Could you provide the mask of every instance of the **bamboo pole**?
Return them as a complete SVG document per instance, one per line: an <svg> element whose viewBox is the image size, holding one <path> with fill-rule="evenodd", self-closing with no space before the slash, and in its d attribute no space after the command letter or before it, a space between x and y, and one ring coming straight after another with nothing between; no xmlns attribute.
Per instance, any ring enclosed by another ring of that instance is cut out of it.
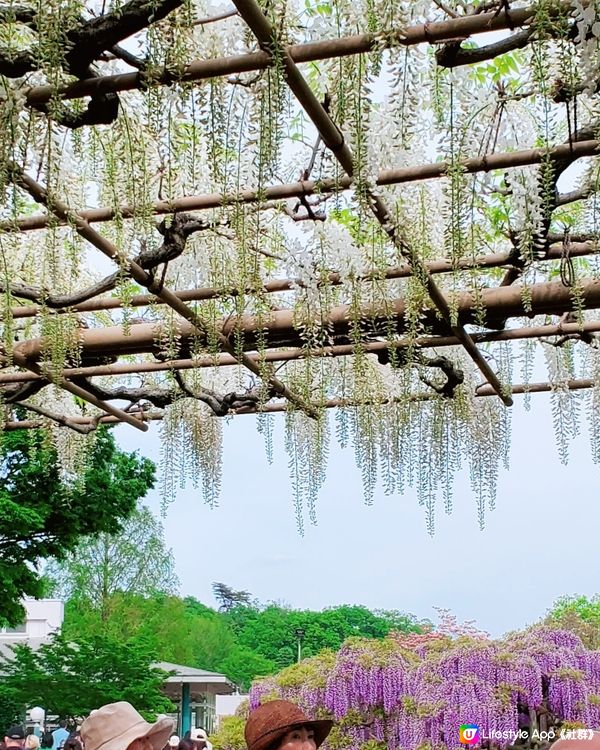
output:
<svg viewBox="0 0 600 750"><path fill-rule="evenodd" d="M533 6L508 11L484 13L445 21L419 24L404 29L375 34L364 34L288 47L288 53L294 62L301 63L365 53L382 46L412 46L420 44L448 41L497 30L512 29L527 25L534 17L537 9ZM178 74L166 68L153 75L139 71L130 73L103 76L87 79L60 87L48 85L35 86L26 91L26 103L31 106L49 102L53 97L67 100L104 93L113 93L184 82L196 82L212 78L265 69L271 66L271 56L264 52L257 52L234 56L194 61ZM552 12L557 13L571 8L569 2L558 3Z"/></svg>
<svg viewBox="0 0 600 750"><path fill-rule="evenodd" d="M512 399L494 371L478 349L462 325L454 320L454 315L442 291L438 286L413 247L407 244L395 223L391 212L380 195L367 187L367 200L372 212L389 238L409 263L415 276L423 283L429 296L445 322L489 383L506 406L512 405ZM323 141L349 177L355 175L355 158L341 132L308 84L286 48L280 47L279 51L286 81L294 95L317 129ZM249 26L264 51L270 52L279 44L275 30L255 0L232 0L240 15Z"/></svg>
<svg viewBox="0 0 600 750"><path fill-rule="evenodd" d="M516 384L512 386L512 395L521 395L533 393L545 393L558 392L562 390L572 391L590 389L599 385L592 379L583 378L570 380L559 383L544 382ZM385 405L392 403L405 403L406 399L401 396L377 401L373 400L356 401L348 399L331 399L324 402L320 407L325 409L336 408L357 408L363 406ZM280 413L288 411L288 405L284 402L265 404L260 409L248 407L237 411L237 415L248 415L262 413ZM7 431L19 429L36 429L44 426L44 422L32 420L6 422L3 427ZM496 392L486 383L473 394L477 398L497 397ZM432 393L420 393L409 397L407 401L416 402L434 400L442 397ZM142 418L148 421L161 421L165 413L152 411L144 414ZM93 425L92 420L82 417L73 417L69 419L81 425ZM104 417L99 420L101 424L115 425L120 423L115 417Z"/></svg>
<svg viewBox="0 0 600 750"><path fill-rule="evenodd" d="M324 193L334 193L350 189L353 185L353 178L347 175L336 179L309 180L270 186L261 190L247 189L236 192L203 194L154 202L150 208L154 215L163 215L181 211L207 210L234 204L249 204L270 200L281 200ZM566 144L561 144L550 149L530 149L492 154L484 157L470 158L459 161L465 172L471 174L502 169L508 169L535 164L548 156L555 161L567 157L580 157L597 155L600 143L597 139ZM445 176L450 165L446 160L427 164L380 171L375 181L377 186L386 186L441 178ZM118 213L119 219L132 219L136 214L136 206L124 204L118 208L103 207L78 211L79 215L89 223L112 221ZM39 214L0 222L0 232L21 232L42 229L48 226L49 218L48 214Z"/></svg>
<svg viewBox="0 0 600 750"><path fill-rule="evenodd" d="M513 255L510 251L479 256L472 260L462 259L453 265L449 259L434 260L425 264L430 274L442 274L465 270L484 270L510 265ZM256 293L257 290L249 287L243 290L233 287L229 289L217 289L209 287L201 287L195 289L175 291L175 295L184 302L198 301ZM101 297L91 299L68 308L57 308L50 311L56 314L92 312L102 310L119 309L124 306L122 301L114 297ZM410 266L406 264L387 269L383 275L379 272L371 272L357 276L356 280L365 282L406 278L412 274ZM284 292L296 288L305 286L301 279L275 279L266 282L260 291L266 294ZM568 253L571 258L588 256L600 252L598 244L592 241L571 242ZM132 297L127 303L127 307L138 307L164 303L149 294L140 294ZM25 318L37 316L41 310L38 305L13 307L11 311L13 318ZM538 262L559 261L563 253L562 242L550 246L547 255ZM322 282L322 286L336 286L344 283L343 277L338 272L329 274L328 278Z"/></svg>
<svg viewBox="0 0 600 750"><path fill-rule="evenodd" d="M481 290L480 305L470 292L461 293L457 299L458 320L464 325L482 325L493 329L499 321L517 317L532 317L538 315L561 315L576 308L571 289L560 282L546 282L528 287L526 296L520 286L490 288ZM101 356L116 356L151 353L156 349L157 331L155 322L131 325L126 334L121 326L81 329L77 332L79 349L82 359ZM296 346L303 347L302 334L297 330L292 309L271 312L268 318L259 320L249 315L221 319L217 324L226 338L237 330L247 343L247 352L255 349L253 335L259 328L268 348ZM405 299L398 298L381 305L373 304L362 308L360 318L368 323L374 333L381 326L381 335L386 335L391 321L397 333L402 334L405 330ZM332 337L348 336L352 311L349 305L341 305L331 309L319 323ZM581 279L578 286L582 293L577 302L584 309L600 309L600 279ZM31 361L38 361L47 349L47 343L42 337L16 343L13 349ZM440 341L448 335L448 330L440 322L436 310L423 310L423 327ZM176 333L182 350L188 348L198 337L195 327L188 321L180 321ZM483 321L479 320L479 308L483 311ZM502 336L510 336L509 331L502 331Z"/></svg>
<svg viewBox="0 0 600 750"><path fill-rule="evenodd" d="M412 346L420 348L441 348L461 345L455 336L422 336L412 340L401 339L392 342L382 341L361 344L333 345L314 350L307 350L301 347L285 350L271 350L262 354L248 353L249 357L257 361L276 362L284 362L313 357L328 357L351 356L359 349L371 354L390 349ZM155 362L120 363L65 369L61 372L64 378L111 376L117 376L146 373L233 366L239 364L235 358L227 354L215 356L206 355L191 359L179 359ZM570 336L600 332L600 319L581 323L572 323L523 327L505 330L470 334L476 343L485 343L529 339L537 339L556 336ZM0 373L0 385L33 382L41 378L33 374L21 372Z"/></svg>
<svg viewBox="0 0 600 750"><path fill-rule="evenodd" d="M191 325L193 330L204 336L207 331L206 324L171 291L155 281L153 277L134 261L130 259L112 243L93 229L88 223L58 199L49 197L46 190L16 165L12 164L10 168L14 181L22 187L38 202L44 205L63 220L71 222L79 234L121 267L128 269L131 277L168 305ZM238 355L228 338L219 329L216 333L216 338L223 350L235 357L242 365L262 379L264 373L260 365L243 353ZM273 390L312 416L316 415L314 408L290 390L275 376L271 374L266 380Z"/></svg>

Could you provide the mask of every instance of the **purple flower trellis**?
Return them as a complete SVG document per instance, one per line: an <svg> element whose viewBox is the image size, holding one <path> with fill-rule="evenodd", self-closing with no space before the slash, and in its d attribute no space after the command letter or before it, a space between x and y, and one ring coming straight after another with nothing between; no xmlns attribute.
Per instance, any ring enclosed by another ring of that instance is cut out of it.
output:
<svg viewBox="0 0 600 750"><path fill-rule="evenodd" d="M434 633L435 649L419 642L411 648L391 637L383 640L352 640L339 651L334 662L317 657L303 664L303 670L309 662L316 678L298 688L290 688L282 678L270 678L253 685L250 698L251 708L274 695L296 701L308 713L331 716L340 723L335 746L355 749L371 739L385 744L391 750L417 750L426 744L431 748L460 748L458 730L462 723L478 723L482 734L514 732L529 725L529 710L537 710L544 704L557 719L581 723L587 727L600 729L600 652L588 651L574 633L546 628L535 628L500 640L459 638L441 643Z"/></svg>

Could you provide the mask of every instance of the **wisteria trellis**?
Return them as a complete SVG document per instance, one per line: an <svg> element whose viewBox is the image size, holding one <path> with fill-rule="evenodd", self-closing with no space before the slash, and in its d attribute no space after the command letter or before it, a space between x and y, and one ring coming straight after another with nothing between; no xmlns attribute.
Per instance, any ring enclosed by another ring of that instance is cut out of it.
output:
<svg viewBox="0 0 600 750"><path fill-rule="evenodd" d="M50 426L68 475L76 469L99 422L125 422L144 431L151 420L161 420L164 497L190 477L213 504L220 488L222 422L214 418L254 412L270 458L273 451L273 413L285 412L285 436L298 521L316 517L315 500L324 480L331 430L342 445L353 444L368 502L379 479L390 494L415 485L432 533L438 495L451 511L453 473L468 464L481 525L494 504L499 465L507 462L512 394L549 391L561 460L587 411L593 459L600 459L598 320L598 107L600 17L596 1L493 2L362 0L238 0L226 9L209 0L59 0L18 3L0 3L0 191L0 282L3 342L0 381L5 429ZM531 383L541 358L546 360L548 381ZM96 250L116 262L108 276Z"/></svg>
<svg viewBox="0 0 600 750"><path fill-rule="evenodd" d="M545 745L548 737L559 738L561 731L600 727L600 652L586 649L577 636L571 632L540 627L498 639L464 637L453 639L437 634L391 636L382 641L350 639L337 654L325 654L288 668L275 677L256 681L250 695L250 710L264 701L279 697L297 702L309 715L334 717L337 724L328 742L329 750L366 747L404 750L465 748L459 742L459 727L464 724L478 724L482 743L495 747L506 747L517 742L519 729L524 747Z"/></svg>

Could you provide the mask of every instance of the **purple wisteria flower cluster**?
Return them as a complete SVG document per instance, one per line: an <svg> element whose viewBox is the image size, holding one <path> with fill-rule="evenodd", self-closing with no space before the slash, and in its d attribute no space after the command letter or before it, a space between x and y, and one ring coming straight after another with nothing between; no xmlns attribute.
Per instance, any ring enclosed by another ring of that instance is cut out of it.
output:
<svg viewBox="0 0 600 750"><path fill-rule="evenodd" d="M329 750L387 747L391 750L459 749L459 728L461 724L478 724L482 737L515 737L519 730L532 733L572 726L600 729L600 651L588 651L576 635L567 631L539 627L497 639L466 637L453 638L437 633L404 637L400 634L381 640L349 639L337 654L326 654L291 667L276 676L255 683L250 694L250 708L275 697L296 701L307 712L316 716L331 716L338 722L328 741ZM493 747L505 747L514 740L495 741Z"/></svg>

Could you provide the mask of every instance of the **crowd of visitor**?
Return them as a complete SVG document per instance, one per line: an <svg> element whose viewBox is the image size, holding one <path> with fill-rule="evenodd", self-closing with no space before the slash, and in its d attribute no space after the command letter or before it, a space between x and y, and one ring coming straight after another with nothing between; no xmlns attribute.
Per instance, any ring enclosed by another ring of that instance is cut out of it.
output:
<svg viewBox="0 0 600 750"><path fill-rule="evenodd" d="M35 733L33 729L26 730L22 725L14 725L7 730L4 736L4 741L0 741L0 750L86 750L86 746L82 737L80 725L74 726L68 729L66 721L61 720L57 728L51 732L44 732L39 735ZM214 750L205 730L198 727L187 731L182 738L172 731L164 747L155 750ZM169 728L172 729L172 720L166 719L169 723ZM121 750L129 750L126 746Z"/></svg>
<svg viewBox="0 0 600 750"><path fill-rule="evenodd" d="M78 726L68 729L64 721L52 732L43 734L39 737L18 725L10 727L4 735L4 742L0 742L0 750L214 750L204 728L194 728L181 738L175 733L173 721L164 715L152 723L146 721L131 704L123 701L106 705L94 711ZM246 723L244 733L247 750L317 750L327 738L334 724L331 720L310 718L294 703L283 700L272 700L263 704L251 712ZM560 738L556 742L539 745L538 750L600 750L600 731L594 731L585 739Z"/></svg>
<svg viewBox="0 0 600 750"><path fill-rule="evenodd" d="M122 701L106 705L93 711L82 723L69 729L63 720L53 732L42 733L41 737L19 725L12 726L5 732L4 741L0 743L1 750L214 750L205 730L199 727L191 729L182 739L174 731L173 720L163 716L153 723L146 722L131 704ZM313 720L308 717L294 704L287 701L276 700L264 704L251 713L245 728L245 739L248 750L316 750L326 738L334 722L327 720Z"/></svg>

